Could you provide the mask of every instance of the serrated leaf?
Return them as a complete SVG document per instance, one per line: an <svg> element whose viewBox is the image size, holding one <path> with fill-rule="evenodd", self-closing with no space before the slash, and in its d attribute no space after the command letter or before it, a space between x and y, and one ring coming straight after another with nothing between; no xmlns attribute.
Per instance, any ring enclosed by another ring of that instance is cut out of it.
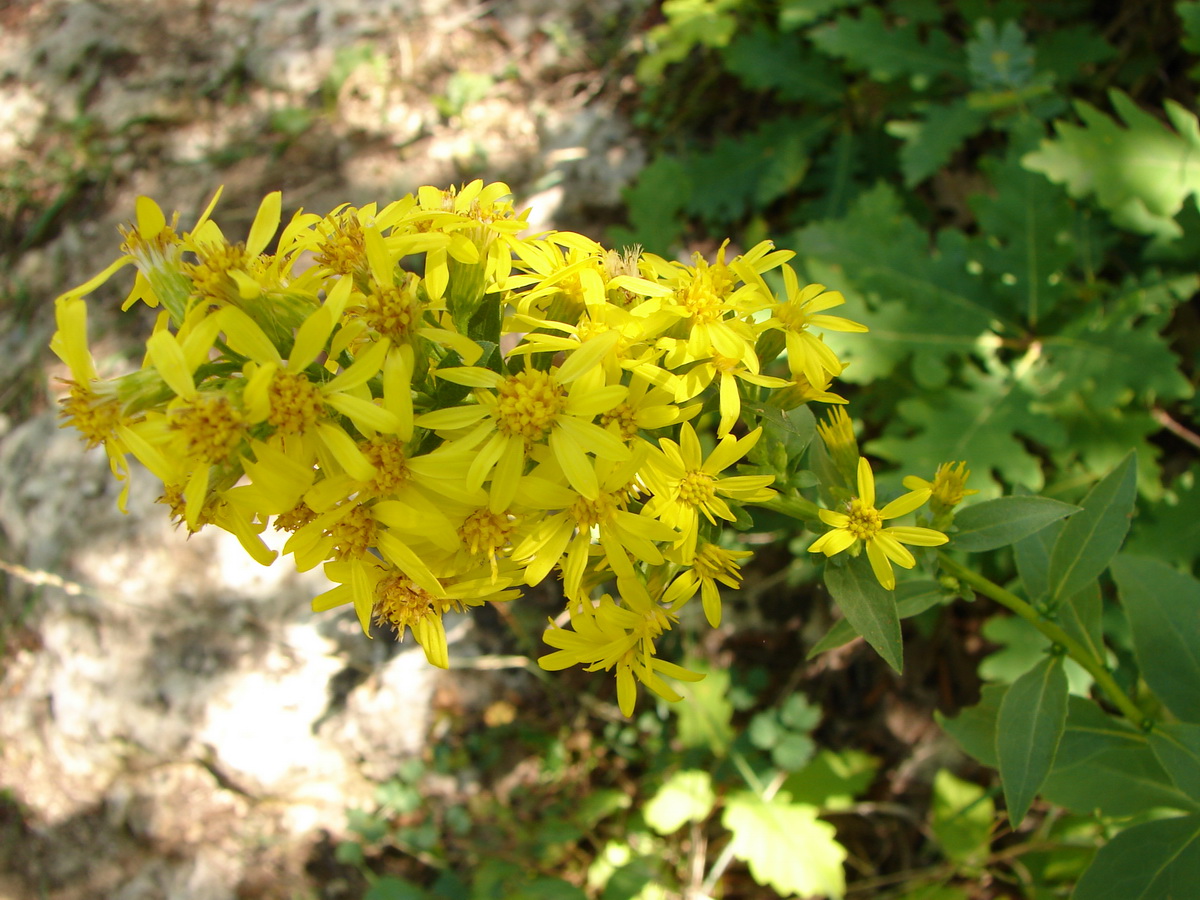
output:
<svg viewBox="0 0 1200 900"><path fill-rule="evenodd" d="M848 68L869 72L873 79L885 82L904 76L914 77L925 84L937 76L965 76L965 68L962 53L943 29L931 29L923 40L917 23L909 22L889 27L884 21L882 10L872 6L862 9L857 17L847 14L838 15L832 22L810 29L808 35L813 44L825 53L843 60Z"/></svg>
<svg viewBox="0 0 1200 900"><path fill-rule="evenodd" d="M844 80L828 61L812 53L808 43L799 35L776 31L759 24L749 31L738 35L723 51L725 67L751 90L776 91L781 99L796 101L807 100L826 105L839 104L845 89Z"/></svg>
<svg viewBox="0 0 1200 900"><path fill-rule="evenodd" d="M712 810L716 799L709 773L699 770L683 770L672 775L659 789L643 809L643 816L647 824L658 833L665 836L674 832L688 822L700 822L707 818Z"/></svg>
<svg viewBox="0 0 1200 900"><path fill-rule="evenodd" d="M951 534L951 547L969 552L980 552L1006 546L1038 532L1054 522L1079 511L1078 507L1048 498L1035 496L1008 496L986 501L965 508L956 514L955 521L958 530Z"/></svg>
<svg viewBox="0 0 1200 900"><path fill-rule="evenodd" d="M1191 815L1142 823L1124 830L1100 849L1091 865L1076 885L1071 900L1169 900L1193 897L1200 882L1200 816Z"/></svg>
<svg viewBox="0 0 1200 900"><path fill-rule="evenodd" d="M853 362L842 378L857 383L869 383L885 376L912 354L935 367L948 357L969 353L977 349L980 338L998 328L1004 333L1019 331L997 308L984 280L970 271L969 264L976 252L969 238L957 229L943 229L931 249L927 233L905 211L899 197L892 188L882 183L857 197L845 218L814 223L795 233L791 242L807 265L836 266L842 292L860 292L868 297L868 312L846 306L845 315L871 323L870 345L825 335L841 358Z"/></svg>
<svg viewBox="0 0 1200 900"><path fill-rule="evenodd" d="M1200 620L1200 583L1157 560L1121 554L1113 564L1112 573L1129 622L1135 651L1142 676L1158 698L1181 720L1200 723Z"/></svg>
<svg viewBox="0 0 1200 900"><path fill-rule="evenodd" d="M991 838L991 830L995 815L994 805L984 788L956 777L944 768L935 774L931 828L947 857L958 862L967 862L986 854Z"/></svg>
<svg viewBox="0 0 1200 900"><path fill-rule="evenodd" d="M735 857L746 862L755 881L784 895L843 897L845 890L843 866L847 851L836 841L836 828L818 819L816 807L790 802L790 797L782 792L768 802L747 791L732 795L728 800L721 822L733 834L730 847Z"/></svg>
<svg viewBox="0 0 1200 900"><path fill-rule="evenodd" d="M903 669L903 651L897 607L894 593L883 588L878 582L865 555L850 559L843 565L826 564L825 583L851 627L876 649L889 665L899 673Z"/></svg>
<svg viewBox="0 0 1200 900"><path fill-rule="evenodd" d="M1029 440L1048 447L1060 447L1066 436L1061 423L1037 409L1033 397L1013 373L1003 370L987 374L968 366L961 373L967 389L949 388L929 396L911 396L897 404L898 415L884 437L868 443L868 450L883 457L902 462L908 471L933 471L943 460L968 459L973 471L997 474L1010 484L1024 484L1037 491L1043 486L1042 462L1027 447ZM984 489L999 494L997 484L984 482Z"/></svg>
<svg viewBox="0 0 1200 900"><path fill-rule="evenodd" d="M1151 746L1156 756L1177 787L1194 800L1200 800L1200 725L1189 723L1157 723L1149 736Z"/></svg>
<svg viewBox="0 0 1200 900"><path fill-rule="evenodd" d="M895 590L898 615L901 620L917 615L945 600L945 595L938 583L931 581L913 581L899 583ZM840 619L830 629L808 652L806 659L812 659L821 653L844 645L859 636L847 619Z"/></svg>
<svg viewBox="0 0 1200 900"><path fill-rule="evenodd" d="M913 187L931 176L949 161L956 150L969 138L983 130L987 123L987 114L970 106L960 98L945 105L930 106L919 120L889 122L886 127L887 133L904 141L900 154L900 165L906 187Z"/></svg>
<svg viewBox="0 0 1200 900"><path fill-rule="evenodd" d="M1026 128L1010 137L1011 149L1003 159L987 158L981 167L991 183L991 190L972 196L969 202L984 238L980 260L992 291L1007 313L1034 325L1072 292L1071 265L1084 259L1092 247L1081 237L1088 234L1082 215L1063 189L1046 183L1044 176L1027 171L1021 164L1022 149L1032 141Z"/></svg>
<svg viewBox="0 0 1200 900"><path fill-rule="evenodd" d="M1051 606L1079 591L1103 572L1116 554L1128 531L1136 493L1136 458L1131 452L1115 469L1093 487L1081 504L1081 510L1068 519L1051 553L1049 572L1049 602Z"/></svg>
<svg viewBox="0 0 1200 900"><path fill-rule="evenodd" d="M998 28L990 19L982 19L976 22L975 35L966 45L967 62L972 84L978 90L990 91L999 90L1018 90L1033 81L1035 70L1035 55L1033 50L1026 42L1024 32L1016 22L1008 21Z"/></svg>
<svg viewBox="0 0 1200 900"><path fill-rule="evenodd" d="M1146 310L1136 288L1103 312L1074 318L1057 334L1043 339L1043 369L1038 374L1039 380L1053 384L1056 392L1083 392L1090 404L1102 409L1126 404L1131 390L1137 397L1174 399L1191 396L1193 388L1179 369L1179 360L1161 333L1167 326L1171 315L1168 309Z"/></svg>
<svg viewBox="0 0 1200 900"><path fill-rule="evenodd" d="M1183 233L1175 219L1187 197L1200 188L1200 127L1195 116L1173 101L1166 101L1166 111L1175 131L1162 124L1157 118L1141 109L1123 92L1113 89L1108 93L1119 120L1080 100L1074 104L1083 126L1061 121L1055 123L1057 138L1044 140L1039 149L1023 157L1024 166L1066 186L1074 198L1094 196L1099 205L1109 212L1118 226L1168 242Z"/></svg>
<svg viewBox="0 0 1200 900"><path fill-rule="evenodd" d="M1019 826L1052 767L1065 726L1068 696L1068 686L1061 655L1043 659L1014 682L1002 701L997 724L997 758L1010 821L1014 829Z"/></svg>
<svg viewBox="0 0 1200 900"><path fill-rule="evenodd" d="M686 196L685 208L687 212L713 224L723 224L740 219L749 209L760 209L796 188L804 178L810 164L809 153L828 131L830 122L823 118L813 117L802 119L789 116L766 122L754 131L734 136L721 136L710 151L690 154L681 158L691 187Z"/></svg>

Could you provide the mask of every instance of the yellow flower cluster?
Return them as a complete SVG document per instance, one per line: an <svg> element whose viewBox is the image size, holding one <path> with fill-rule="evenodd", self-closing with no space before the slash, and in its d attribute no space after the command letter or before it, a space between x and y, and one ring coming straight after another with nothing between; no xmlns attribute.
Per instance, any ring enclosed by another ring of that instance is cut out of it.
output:
<svg viewBox="0 0 1200 900"><path fill-rule="evenodd" d="M53 348L72 371L62 415L93 445L104 445L115 475L126 478L130 454L163 482L163 502L190 531L210 524L233 533L255 560L269 565L276 555L261 539L268 525L290 533L283 548L301 571L321 565L335 586L312 601L317 611L352 603L365 632L375 623L413 634L433 665L449 665L443 614L511 597L559 570L571 620L546 632L545 669L577 665L616 673L621 710L632 712L638 680L663 698L678 699L663 677L695 677L656 656L656 642L698 592L710 623L721 620L718 585L738 586L740 553L719 548L717 525L737 520L739 507L772 499L771 474L730 474L762 434L742 407L774 394L782 407L813 399L844 403L828 387L844 366L813 329L866 330L822 311L843 301L819 285L801 287L785 253L764 242L733 258L684 264L634 250L616 253L578 234L555 232L526 237L505 185L474 182L456 191L428 187L385 206L339 207L325 216L300 212L283 224L278 192L264 198L245 241L231 242L210 217L217 197L189 232L141 197L118 260L90 281L59 298ZM101 381L88 348L86 296L127 264L137 273L126 307L140 301L161 311L138 372ZM716 440L705 448L690 422L709 402L718 422ZM762 348L773 342L788 358L787 378L765 374ZM781 267L786 296L777 298L762 276Z"/></svg>

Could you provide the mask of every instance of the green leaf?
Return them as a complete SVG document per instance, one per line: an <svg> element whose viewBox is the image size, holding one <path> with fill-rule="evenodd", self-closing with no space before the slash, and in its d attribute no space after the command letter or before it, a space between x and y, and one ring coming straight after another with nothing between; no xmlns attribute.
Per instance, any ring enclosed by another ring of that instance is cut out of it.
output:
<svg viewBox="0 0 1200 900"><path fill-rule="evenodd" d="M1045 177L1028 171L1019 163L1023 148L1033 141L1026 127L1011 136L1009 152L1001 159L986 157L980 165L991 184L990 190L971 196L969 204L985 237L979 257L990 289L1005 312L1034 326L1064 299L1074 296L1073 266L1082 267L1091 248L1082 235L1087 235L1087 226L1077 206L1062 188L1047 183ZM1039 124L1037 134L1043 133Z"/></svg>
<svg viewBox="0 0 1200 900"><path fill-rule="evenodd" d="M1114 89L1109 92L1110 101L1123 124L1084 101L1074 103L1083 126L1063 121L1055 122L1056 139L1043 140L1039 149L1023 157L1024 166L1066 186L1072 197L1081 198L1094 195L1099 205L1109 212L1118 226L1168 242L1183 234L1175 219L1187 197L1200 188L1200 127L1195 116L1178 104L1166 100L1166 113L1175 130L1166 127L1154 116L1140 109L1125 93Z"/></svg>
<svg viewBox="0 0 1200 900"><path fill-rule="evenodd" d="M775 407L744 404L742 409L749 409L759 416L767 437L773 440L777 439L782 441L790 464L799 459L812 441L816 433L816 422L812 412L806 405L789 410L781 410Z"/></svg>
<svg viewBox="0 0 1200 900"><path fill-rule="evenodd" d="M911 22L890 27L884 21L882 12L876 6L862 9L857 18L847 14L840 15L830 23L813 28L808 33L810 40L824 53L844 60L847 68L867 71L874 80L886 82L908 75L919 85L927 84L936 77L949 75L963 77L966 71L961 51L943 29L930 29L924 41L917 23Z"/></svg>
<svg viewBox="0 0 1200 900"><path fill-rule="evenodd" d="M786 732L771 750L771 759L774 766L783 771L796 771L805 766L812 757L816 748L812 738L807 735L793 732Z"/></svg>
<svg viewBox="0 0 1200 900"><path fill-rule="evenodd" d="M947 857L957 862L976 861L986 855L990 842L995 813L994 805L984 788L956 777L944 768L935 774L931 828Z"/></svg>
<svg viewBox="0 0 1200 900"><path fill-rule="evenodd" d="M1139 508L1138 526L1125 545L1126 550L1139 555L1152 556L1182 567L1190 568L1200 553L1200 517L1194 513L1200 506L1200 465L1194 465L1169 485L1160 501Z"/></svg>
<svg viewBox="0 0 1200 900"><path fill-rule="evenodd" d="M1035 496L1007 496L968 506L956 514L955 521L958 530L952 534L951 548L972 552L986 551L1009 545L1043 529L1052 523L1079 511L1078 507L1048 498Z"/></svg>
<svg viewBox="0 0 1200 900"><path fill-rule="evenodd" d="M702 680L695 682L677 683L676 688L683 697L685 702L672 705L678 716L677 734L680 742L685 748L700 747L706 748L718 756L724 756L733 740L732 718L733 707L728 698L730 682L729 669L712 667L702 661L691 660L684 663L689 668L706 676Z"/></svg>
<svg viewBox="0 0 1200 900"><path fill-rule="evenodd" d="M1094 659L1106 659L1106 650L1103 640L1103 602L1098 581L1092 581L1058 607L1058 622L1065 631L1089 650Z"/></svg>
<svg viewBox="0 0 1200 900"><path fill-rule="evenodd" d="M1059 746L1054 768L1042 787L1042 796L1047 800L1082 814L1098 811L1103 815L1118 817L1134 816L1157 807L1192 810L1195 804L1173 784L1151 749L1147 736L1123 721L1107 715L1093 701L1071 696L1066 728Z"/></svg>
<svg viewBox="0 0 1200 900"><path fill-rule="evenodd" d="M947 718L935 712L937 722L962 748L966 753L986 766L996 768L996 723L1003 698L1009 689L1007 684L984 685L980 693L980 701L974 706L963 709L955 718Z"/></svg>
<svg viewBox="0 0 1200 900"><path fill-rule="evenodd" d="M756 882L774 889L782 895L842 897L845 892L843 865L847 851L836 841L836 828L818 819L816 807L793 803L790 797L782 792L768 802L749 792L740 792L728 797L721 823L733 834L730 847L734 856L746 862Z"/></svg>
<svg viewBox="0 0 1200 900"><path fill-rule="evenodd" d="M978 664L980 677L987 680L1012 683L1036 664L1051 647L1050 640L1023 618L1005 614L998 614L985 621L982 632L988 641L1001 645L1001 649L988 656ZM1067 658L1063 664L1072 693L1085 696L1092 685L1092 677L1074 660Z"/></svg>
<svg viewBox="0 0 1200 900"><path fill-rule="evenodd" d="M1068 684L1061 654L1045 658L1015 681L1006 694L1000 708L997 726L997 757L1010 821L1014 829L1019 826L1052 767L1065 726L1068 696Z"/></svg>
<svg viewBox="0 0 1200 900"><path fill-rule="evenodd" d="M798 692L789 695L782 703L779 708L779 719L781 723L791 730L807 733L815 729L822 719L822 710L820 706L812 704L808 701L804 694Z"/></svg>
<svg viewBox="0 0 1200 900"><path fill-rule="evenodd" d="M1136 457L1131 451L1115 469L1093 487L1081 504L1082 509L1067 521L1051 553L1049 573L1049 601L1051 606L1079 591L1103 572L1116 554L1128 531L1136 494Z"/></svg>
<svg viewBox="0 0 1200 900"><path fill-rule="evenodd" d="M1200 723L1200 614L1200 583L1157 560L1122 554L1113 565L1113 576L1130 625L1135 651L1142 676L1158 698L1181 720Z"/></svg>
<svg viewBox="0 0 1200 900"><path fill-rule="evenodd" d="M1186 0L1175 4L1176 12L1180 19L1183 27L1183 37L1180 45L1189 52L1195 54L1200 53L1200 3L1195 0Z"/></svg>
<svg viewBox="0 0 1200 900"><path fill-rule="evenodd" d="M844 218L813 223L795 234L791 244L810 266L816 264L839 267L840 289L863 292L871 302L869 311L854 310L849 302L844 315L871 323L870 343L825 335L844 361L854 361L843 377L857 383L868 383L891 373L898 364L913 353L933 363L976 350L980 337L995 329L1016 334L1017 326L1005 323L984 281L968 269L975 252L969 239L958 229L942 229L932 250L927 232L907 214L895 190L882 182L857 198Z"/></svg>
<svg viewBox="0 0 1200 900"><path fill-rule="evenodd" d="M1042 602L1049 594L1049 571L1050 555L1065 522L1060 520L1014 543L1014 558L1026 595L1030 601L1035 603Z"/></svg>
<svg viewBox="0 0 1200 900"><path fill-rule="evenodd" d="M947 596L937 582L924 580L899 583L895 591L898 616L901 620L917 615L945 600ZM806 658L811 660L821 653L842 646L859 636L848 620L843 618L834 624L826 634L809 651Z"/></svg>
<svg viewBox="0 0 1200 900"><path fill-rule="evenodd" d="M642 169L633 185L624 192L632 229L627 240L613 243L640 244L651 252L666 253L682 231L680 216L692 188L692 182L682 163L676 158L669 156L659 156Z"/></svg>
<svg viewBox="0 0 1200 900"><path fill-rule="evenodd" d="M706 819L712 811L716 799L712 786L711 776L707 772L698 770L684 770L675 773L664 783L643 809L643 816L647 824L661 835L671 834L688 822L700 822Z"/></svg>
<svg viewBox="0 0 1200 900"><path fill-rule="evenodd" d="M831 810L847 808L871 786L880 763L877 758L860 751L850 750L837 752L823 749L800 771L792 773L784 783L783 790L787 791L796 803L809 804Z"/></svg>
<svg viewBox="0 0 1200 900"><path fill-rule="evenodd" d="M1200 725L1189 723L1163 723L1155 725L1149 736L1150 744L1156 756L1177 787L1194 800L1200 800Z"/></svg>
<svg viewBox="0 0 1200 900"><path fill-rule="evenodd" d="M1200 815L1191 815L1142 823L1122 831L1098 852L1092 864L1076 885L1072 900L1184 900L1195 896L1200 880Z"/></svg>
<svg viewBox="0 0 1200 900"><path fill-rule="evenodd" d="M780 0L779 25L780 30L785 31L816 21L831 12L839 9L861 5L864 0Z"/></svg>
<svg viewBox="0 0 1200 900"><path fill-rule="evenodd" d="M684 207L687 212L712 224L723 224L738 220L749 211L760 209L797 188L807 172L810 162L809 154L828 132L832 120L815 116L802 119L787 116L765 122L754 131L734 136L721 136L709 152L690 154L682 159L691 188L686 196Z"/></svg>
<svg viewBox="0 0 1200 900"><path fill-rule="evenodd" d="M884 437L868 443L868 451L902 463L908 471L933 471L942 460L968 459L974 472L995 473L1010 484L1024 484L1037 491L1043 486L1042 460L1029 451L1030 441L1049 447L1060 446L1066 435L1060 422L1037 408L1036 398L1027 391L1017 374L1000 368L988 374L968 365L961 374L968 388L948 388L929 395L910 396L898 403L896 417ZM990 490L999 492L993 482Z"/></svg>
<svg viewBox="0 0 1200 900"><path fill-rule="evenodd" d="M903 651L897 606L894 593L883 588L878 582L865 555L849 559L843 566L827 564L825 572L825 583L851 627L876 649L889 665L899 673L903 669Z"/></svg>
<svg viewBox="0 0 1200 900"><path fill-rule="evenodd" d="M807 100L827 106L839 103L844 93L845 84L837 69L829 66L827 60L813 53L802 36L774 30L759 24L749 31L738 35L723 52L725 67L751 90L775 90L782 99L796 101Z"/></svg>
<svg viewBox="0 0 1200 900"><path fill-rule="evenodd" d="M1095 66L1113 58L1117 52L1091 23L1074 25L1062 24L1050 29L1043 29L1034 38L1035 52L1039 71L1052 74L1059 86L1071 83L1093 83Z"/></svg>
<svg viewBox="0 0 1200 900"><path fill-rule="evenodd" d="M1016 22L1007 21L998 29L990 19L982 19L976 22L975 35L965 46L972 86L977 90L991 91L1000 90L1017 90L1027 85L1033 80L1035 72L1035 55L1033 50L1026 42L1024 32Z"/></svg>
<svg viewBox="0 0 1200 900"><path fill-rule="evenodd" d="M587 895L578 887L562 879L547 877L542 877L520 886L505 900L587 900Z"/></svg>
<svg viewBox="0 0 1200 900"><path fill-rule="evenodd" d="M363 896L363 900L425 900L428 896L422 888L405 879L392 876L384 876L375 881Z"/></svg>
<svg viewBox="0 0 1200 900"><path fill-rule="evenodd" d="M900 154L900 164L905 186L910 188L930 177L949 161L956 150L969 138L983 130L987 123L986 113L970 107L964 99L957 99L948 104L930 106L921 119L913 121L894 120L886 124L886 132L904 141Z"/></svg>

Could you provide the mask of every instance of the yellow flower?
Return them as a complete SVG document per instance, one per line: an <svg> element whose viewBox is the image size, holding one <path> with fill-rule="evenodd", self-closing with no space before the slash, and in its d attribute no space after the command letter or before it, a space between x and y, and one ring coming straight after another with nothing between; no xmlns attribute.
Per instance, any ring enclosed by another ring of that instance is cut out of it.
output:
<svg viewBox="0 0 1200 900"><path fill-rule="evenodd" d="M883 521L908 514L923 505L931 494L927 489L915 490L892 501L879 510L875 509L875 490L873 474L865 458L859 458L857 477L858 495L847 504L846 513L820 509L819 516L832 529L816 539L807 549L811 552L822 552L828 557L865 543L869 561L880 584L887 590L895 589L895 579L890 562L905 568L913 568L916 560L902 544L921 546L938 546L949 541L945 534L928 528L896 526L884 527Z"/></svg>
<svg viewBox="0 0 1200 900"><path fill-rule="evenodd" d="M595 604L586 600L571 605L571 630L554 626L544 634L543 640L557 651L538 658L539 667L551 671L557 671L578 664L584 665L587 671L615 670L619 708L624 715L631 716L636 704L636 684L638 680L656 694L672 702L682 699L663 679L662 675L680 680L699 681L703 676L656 657L654 641L673 623L674 615L652 600L645 586L634 579L618 579L618 589L626 606L619 606L607 593Z"/></svg>
<svg viewBox="0 0 1200 900"><path fill-rule="evenodd" d="M946 462L939 465L932 482L913 476L908 476L903 479L903 485L911 490L930 490L932 499L931 504L936 515L946 511L961 503L966 496L977 494L978 490L968 490L964 487L971 473L963 460L956 463Z"/></svg>
<svg viewBox="0 0 1200 900"><path fill-rule="evenodd" d="M828 385L828 376L840 374L843 366L830 348L809 330L814 327L846 332L867 332L866 326L841 317L820 314L820 311L845 303L840 291L827 292L822 284L811 284L801 289L795 271L789 266L783 266L783 271L787 299L774 305L767 327L784 329L789 366L794 378L803 375L811 385Z"/></svg>
<svg viewBox="0 0 1200 900"><path fill-rule="evenodd" d="M817 424L817 430L833 462L839 476L849 485L854 481L857 475L857 468L860 457L859 450L850 418L840 406L834 406L830 411L826 420Z"/></svg>
<svg viewBox="0 0 1200 900"><path fill-rule="evenodd" d="M714 629L720 625L722 614L720 591L718 583L735 590L741 587L742 575L737 561L753 556L752 551L738 551L726 550L710 543L704 543L697 552L691 567L682 572L671 584L664 593L662 601L673 609L679 609L693 597L697 589L700 588L703 607L707 621Z"/></svg>
<svg viewBox="0 0 1200 900"><path fill-rule="evenodd" d="M628 457L630 451L616 436L593 422L594 416L612 409L626 396L627 387L605 384L599 362L618 336L614 333L587 342L568 357L562 366L546 371L528 368L507 376L478 366L438 369L437 376L454 383L475 387L479 404L436 410L417 417L416 425L441 432L469 428L468 432L449 440L463 451L478 450L466 480L470 490L479 487L491 476L491 509L497 512L506 508L516 495L517 485L534 444L547 443L574 490L595 501L600 489L588 454L619 461Z"/></svg>
<svg viewBox="0 0 1200 900"><path fill-rule="evenodd" d="M363 631L369 636L371 623L390 626L402 641L406 630L411 630L430 664L443 668L449 667L448 649L443 619L444 613L481 605L485 602L512 599L518 592L504 589L507 585L494 583L487 577L474 571L458 578L436 583L438 590L434 592L411 579L404 569L371 556L327 563L324 568L325 574L338 585L312 599L312 607L317 613L349 603L353 604Z"/></svg>
<svg viewBox="0 0 1200 900"><path fill-rule="evenodd" d="M739 502L763 502L776 495L768 486L774 481L774 475L720 477L720 473L747 454L757 442L762 432L761 426L740 439L726 434L708 457L704 459L698 438L690 423L683 423L679 444L667 438L660 439L658 450L652 452L643 476L653 495L644 512L677 529L682 534L676 543L685 564L691 564L698 540L700 514L715 525L718 518L731 522L737 518L724 498Z"/></svg>

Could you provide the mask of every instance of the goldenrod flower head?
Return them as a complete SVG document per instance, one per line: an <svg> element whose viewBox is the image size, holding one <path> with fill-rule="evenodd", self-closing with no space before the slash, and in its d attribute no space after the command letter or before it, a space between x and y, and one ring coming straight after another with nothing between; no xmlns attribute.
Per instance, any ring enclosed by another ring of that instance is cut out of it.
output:
<svg viewBox="0 0 1200 900"><path fill-rule="evenodd" d="M968 490L965 486L971 472L966 467L965 460L953 463L945 461L939 465L932 481L927 481L916 476L907 476L903 481L904 486L912 490L922 489L931 491L931 504L936 515L958 506L965 497L978 493L978 490Z"/></svg>
<svg viewBox="0 0 1200 900"><path fill-rule="evenodd" d="M887 591L895 588L895 579L891 563L907 568L915 567L915 557L902 545L937 546L949 541L945 534L928 528L896 526L884 526L884 521L913 512L928 500L930 493L927 489L914 490L890 502L880 510L875 508L875 490L873 474L865 458L859 458L857 472L858 495L850 500L843 511L819 510L820 519L832 529L818 538L807 548L811 552L821 552L828 556L865 545L870 563L878 581Z"/></svg>
<svg viewBox="0 0 1200 900"><path fill-rule="evenodd" d="M846 484L853 484L856 478L860 455L851 420L841 406L833 406L824 421L818 423L817 430L838 471L846 480Z"/></svg>

